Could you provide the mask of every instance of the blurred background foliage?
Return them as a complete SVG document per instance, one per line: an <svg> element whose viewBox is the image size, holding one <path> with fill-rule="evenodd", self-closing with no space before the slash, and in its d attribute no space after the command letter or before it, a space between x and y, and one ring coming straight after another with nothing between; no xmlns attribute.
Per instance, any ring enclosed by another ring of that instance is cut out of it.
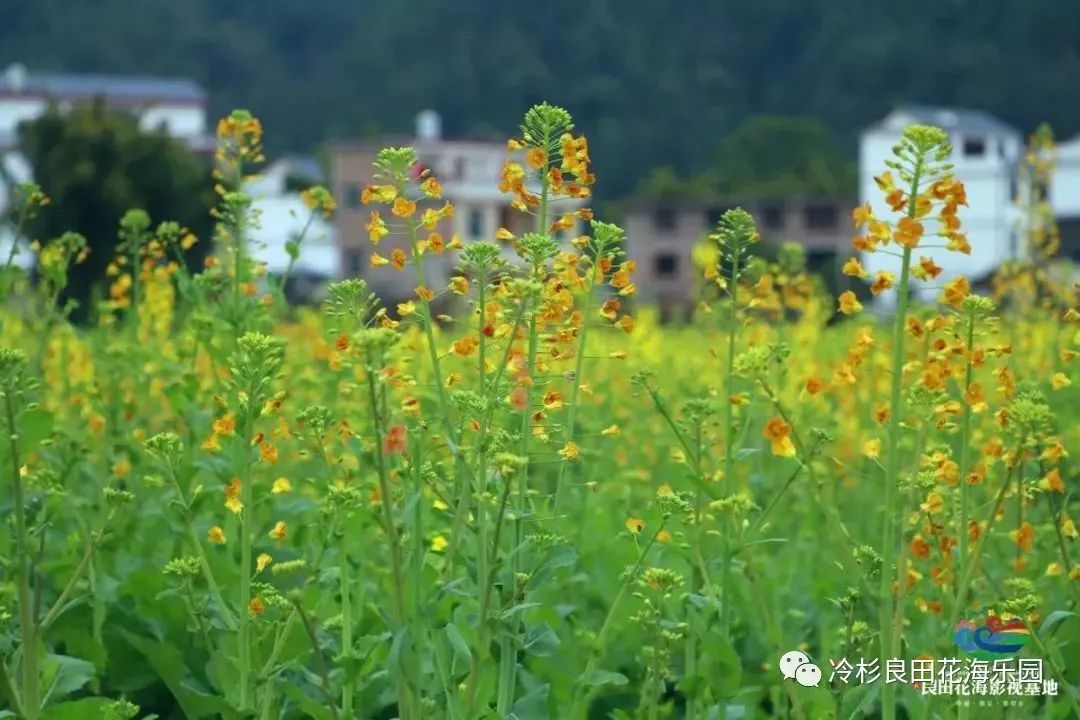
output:
<svg viewBox="0 0 1080 720"><path fill-rule="evenodd" d="M34 68L189 76L209 89L214 116L245 106L265 121L270 153L309 150L327 139L410 131L415 112L429 106L441 112L448 134L505 134L515 128L521 109L547 97L567 107L590 136L595 163L606 170L596 191L606 199L663 186L664 175L705 191L738 188L855 191L853 171L857 131L903 102L979 107L1025 129L1048 120L1063 138L1080 129L1080 21L1080 3L1039 0L913 0L903 3L867 3L862 0L692 0L677 3L601 0L517 4L491 0L450 3L437 0L330 0L315 4L298 0L100 0L93 2L0 0L0 64L18 60ZM717 153L728 159L722 172L717 169Z"/></svg>

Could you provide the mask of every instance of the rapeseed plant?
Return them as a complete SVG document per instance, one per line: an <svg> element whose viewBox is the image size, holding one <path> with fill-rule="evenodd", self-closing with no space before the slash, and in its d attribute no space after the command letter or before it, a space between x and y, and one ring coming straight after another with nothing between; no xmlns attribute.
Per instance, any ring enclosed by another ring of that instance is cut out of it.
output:
<svg viewBox="0 0 1080 720"><path fill-rule="evenodd" d="M1050 632L1080 595L1070 483L1074 482L1077 296L1050 268L1057 236L1044 202L1051 153L1048 132L1038 132L1030 153L1033 194L1020 196L1035 265L1003 270L992 302L929 258L935 234L956 252L969 250L960 221L966 194L947 164L947 138L935 128L909 128L880 182L893 224L864 206L855 210L856 250L896 253L897 267L871 276L856 257L842 271L867 283L870 297L896 297L894 316L877 322L863 294L826 295L795 247L760 260L754 218L729 211L696 254L705 287L692 325L663 327L636 296L632 238L585 207L595 181L588 145L564 110L544 103L527 112L496 182L522 221L468 244L447 230L455 209L438 173L421 166L414 149L390 147L376 156L373 183L362 191L373 273L408 273L414 293L386 308L361 277L333 283L320 310L283 308L284 283L251 259L246 240L258 218L244 189L262 159L262 125L247 112L232 113L219 125L214 250L202 271L189 272L184 254L198 240L183 227L136 210L124 216L94 327L75 328L58 302L86 243L74 233L33 244L40 276L33 286L5 268L0 331L0 356L1 444L12 526L0 553L8 582L0 586L0 698L23 717L48 717L50 712L280 718L637 717L708 717L740 712L811 718L852 714L860 702L945 714L944 702L886 686L876 701L834 683L832 697L780 680L775 659L796 646L820 662L837 656L946 657L955 623L983 605L1023 617L1052 676L1064 684L1067 646ZM304 193L309 223L336 210L331 193L317 186ZM43 191L21 188L14 218L48 210ZM940 301L921 305L907 297L912 279L939 284ZM132 661L144 666L120 686L115 679ZM1040 713L1051 700L1025 699L1025 712ZM307 249L301 238L287 249L293 262Z"/></svg>

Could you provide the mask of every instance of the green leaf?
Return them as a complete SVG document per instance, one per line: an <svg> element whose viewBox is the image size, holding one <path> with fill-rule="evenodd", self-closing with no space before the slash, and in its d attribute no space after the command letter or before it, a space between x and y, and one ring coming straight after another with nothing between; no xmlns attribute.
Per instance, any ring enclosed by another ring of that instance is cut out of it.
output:
<svg viewBox="0 0 1080 720"><path fill-rule="evenodd" d="M545 684L520 698L515 702L507 716L507 720L546 720L551 716L548 707L550 686Z"/></svg>
<svg viewBox="0 0 1080 720"><path fill-rule="evenodd" d="M1040 627L1037 633L1040 640L1046 640L1053 637L1059 627L1067 618L1077 616L1077 613L1063 610L1057 610L1050 613Z"/></svg>
<svg viewBox="0 0 1080 720"><path fill-rule="evenodd" d="M706 678L715 689L720 698L733 698L738 692L741 685L742 671L740 658L732 646L716 633L706 641L702 643L704 661L702 670Z"/></svg>
<svg viewBox="0 0 1080 720"><path fill-rule="evenodd" d="M126 630L120 630L121 634L131 646L143 655L178 702L185 717L192 719L211 717L234 718L238 717L236 711L220 697L204 691L198 687L195 680L187 670L180 652L177 648L135 634Z"/></svg>
<svg viewBox="0 0 1080 720"><path fill-rule="evenodd" d="M537 567L531 575L529 581L529 588L534 589L543 585L554 575L555 571L561 568L573 566L578 561L578 555L574 548L568 545L561 545L553 548L549 551L544 559Z"/></svg>
<svg viewBox="0 0 1080 720"><path fill-rule="evenodd" d="M92 663L73 657L58 655L48 655L45 661L44 668L44 686L48 688L45 695L45 702L61 698L81 688L90 682L95 676L95 669Z"/></svg>
<svg viewBox="0 0 1080 720"><path fill-rule="evenodd" d="M454 623L448 623L444 629L444 631L450 644L454 651L456 657L468 662L472 662L472 654L467 643Z"/></svg>
<svg viewBox="0 0 1080 720"><path fill-rule="evenodd" d="M303 690L292 683L284 683L280 685L284 694L296 702L304 717L309 717L315 720L331 720L333 715L326 703L325 698L314 699L303 692Z"/></svg>
<svg viewBox="0 0 1080 720"><path fill-rule="evenodd" d="M51 436L55 419L52 414L40 408L33 408L27 410L20 415L17 421L20 448L20 453L32 452L39 444Z"/></svg>
<svg viewBox="0 0 1080 720"><path fill-rule="evenodd" d="M524 602L515 605L504 611L499 616L500 620L506 621L512 618L513 616L532 608L541 606L541 603L531 602Z"/></svg>
<svg viewBox="0 0 1080 720"><path fill-rule="evenodd" d="M547 657L553 655L561 644L559 638L548 624L544 622L529 629L526 633L524 641L524 652L540 657Z"/></svg>
<svg viewBox="0 0 1080 720"><path fill-rule="evenodd" d="M408 628L404 626L394 634L388 658L388 669L392 677L396 679L403 679L408 677L408 662L413 650Z"/></svg>
<svg viewBox="0 0 1080 720"><path fill-rule="evenodd" d="M85 720L89 718L99 718L104 716L104 711L113 701L107 698L95 698L82 699L50 706L45 709L41 716L41 720ZM7 714L0 714L0 718L10 716Z"/></svg>
<svg viewBox="0 0 1080 720"><path fill-rule="evenodd" d="M591 676L584 681L583 685L586 687L599 687L608 685L615 686L622 686L629 683L629 679L620 673L613 672L601 669L593 672Z"/></svg>
<svg viewBox="0 0 1080 720"><path fill-rule="evenodd" d="M855 720L859 717L863 717L865 708L869 707L879 696L881 688L880 683L871 685L861 685L848 691L844 696L841 713L841 717L845 717L849 720Z"/></svg>

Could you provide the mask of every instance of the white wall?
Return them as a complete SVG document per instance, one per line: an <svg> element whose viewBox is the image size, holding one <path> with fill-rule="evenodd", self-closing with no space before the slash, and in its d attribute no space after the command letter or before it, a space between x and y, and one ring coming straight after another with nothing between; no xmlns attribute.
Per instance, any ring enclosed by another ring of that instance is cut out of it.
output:
<svg viewBox="0 0 1080 720"><path fill-rule="evenodd" d="M32 120L44 113L47 105L44 99L31 97L29 98L0 98L0 137L8 135L15 135L19 124L25 121Z"/></svg>
<svg viewBox="0 0 1080 720"><path fill-rule="evenodd" d="M311 214L298 194L280 197L256 198L253 202L253 208L259 215L259 227L250 229L248 249L252 258L267 263L268 272L279 275L285 271L289 261L285 246L288 241L295 240L302 230ZM317 215L312 222L300 247L300 254L293 269L293 273L308 273L328 278L341 277L340 257L335 242L335 226Z"/></svg>
<svg viewBox="0 0 1080 720"><path fill-rule="evenodd" d="M1051 207L1056 216L1060 218L1073 218L1080 217L1080 135L1070 141L1059 143L1057 149L1057 162L1052 175L1049 196Z"/></svg>
<svg viewBox="0 0 1080 720"><path fill-rule="evenodd" d="M187 139L202 137L206 131L206 114L204 108L187 104L160 104L140 111L140 127L147 131L157 129L163 122L170 136ZM38 97L20 97L16 98L0 98L0 137L15 134L20 123L35 119L45 113L48 105L45 99Z"/></svg>
<svg viewBox="0 0 1080 720"><path fill-rule="evenodd" d="M152 131L164 124L168 133L174 137L188 139L199 138L205 134L206 128L206 117L205 110L199 106L162 104L144 109L140 113L140 128L146 131Z"/></svg>

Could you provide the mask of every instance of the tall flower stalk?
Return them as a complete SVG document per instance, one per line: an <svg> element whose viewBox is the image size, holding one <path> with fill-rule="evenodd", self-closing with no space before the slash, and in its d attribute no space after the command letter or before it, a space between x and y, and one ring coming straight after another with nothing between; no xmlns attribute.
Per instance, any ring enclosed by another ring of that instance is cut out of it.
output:
<svg viewBox="0 0 1080 720"><path fill-rule="evenodd" d="M906 327L912 276L912 254L924 233L922 219L930 213L935 203L943 205L938 218L941 235L948 237L950 246L960 250L967 241L958 231L959 223L956 217L956 206L964 202L962 185L950 178L951 166L945 162L951 150L945 132L938 128L916 125L906 129L894 150L895 159L886 162L890 170L895 170L904 189L896 187L889 172L878 179L878 185L887 193L886 202L894 212L904 211L894 228L873 217L868 208L856 209L856 224L868 224L868 235L856 238L856 248L872 251L880 244L895 242L899 247L900 274L892 333L891 378L883 500L882 543L882 570L879 587L881 656L883 661L894 657L893 633L895 600L893 592L898 536L897 521L902 513L902 498L898 492L903 464L900 457L902 428L905 413L901 403L904 386L904 376ZM895 686L887 683L882 688L883 718L893 720L896 715ZM877 294L893 286L894 275L882 270L875 279L872 291Z"/></svg>
<svg viewBox="0 0 1080 720"><path fill-rule="evenodd" d="M736 428L734 413L735 406L734 391L735 362L739 325L738 290L740 278L746 267L750 246L759 239L753 218L741 208L725 212L712 236L720 248L720 264L716 269L715 278L729 299L726 319L725 388L727 399L725 406L725 433L723 467L723 497L729 497L734 491L735 432ZM733 530L727 518L721 533L721 632L726 642L730 642L731 608L731 549L730 542Z"/></svg>

